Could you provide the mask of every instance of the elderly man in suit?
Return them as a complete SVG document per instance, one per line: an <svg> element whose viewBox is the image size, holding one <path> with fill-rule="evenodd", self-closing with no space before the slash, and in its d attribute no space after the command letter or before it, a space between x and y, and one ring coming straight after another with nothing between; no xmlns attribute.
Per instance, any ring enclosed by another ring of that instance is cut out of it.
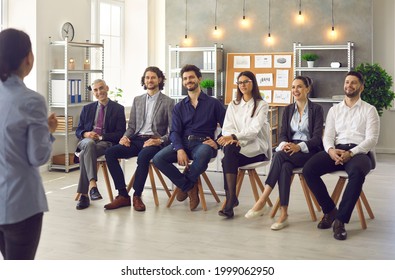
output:
<svg viewBox="0 0 395 280"><path fill-rule="evenodd" d="M165 95L161 91L164 86L165 77L162 71L157 67L152 66L145 69L144 73L141 79L141 85L148 91L145 94L135 97L131 111L127 130L117 145L112 147L106 151L106 159L108 167L119 195L110 203L104 206L107 210L116 209L122 207L131 206L131 199L127 191L123 172L120 166L118 159L125 158L129 158L137 156L137 164L135 180L133 186L134 191L133 198L133 208L137 211L145 211L146 208L141 198L145 183L148 173L150 161L159 150L168 144L170 126L172 122L172 112L174 105L174 100Z"/></svg>
<svg viewBox="0 0 395 280"><path fill-rule="evenodd" d="M77 192L81 194L80 198L76 207L79 210L89 207L90 203L88 195L88 190L92 200L102 199L97 187L97 158L105 154L106 149L117 143L120 139L125 131L126 125L124 106L112 101L108 97L108 92L109 88L104 80L98 79L92 83L93 94L97 99L97 101L84 106L81 113L76 135L80 140L77 146L77 151L79 151L80 169L80 175Z"/></svg>

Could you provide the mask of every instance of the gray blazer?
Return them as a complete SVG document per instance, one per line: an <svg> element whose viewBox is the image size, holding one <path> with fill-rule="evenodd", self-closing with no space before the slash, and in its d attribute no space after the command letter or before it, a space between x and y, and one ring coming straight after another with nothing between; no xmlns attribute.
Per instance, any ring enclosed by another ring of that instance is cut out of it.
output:
<svg viewBox="0 0 395 280"><path fill-rule="evenodd" d="M153 111L154 113L152 127L152 131L154 132L154 136L161 138L164 142L164 145L168 145L170 128L172 121L172 112L175 102L174 100L160 92L159 91L159 95ZM135 97L131 110L127 129L124 135L130 139L131 139L138 135L144 123L144 119L146 107L146 94L143 94Z"/></svg>

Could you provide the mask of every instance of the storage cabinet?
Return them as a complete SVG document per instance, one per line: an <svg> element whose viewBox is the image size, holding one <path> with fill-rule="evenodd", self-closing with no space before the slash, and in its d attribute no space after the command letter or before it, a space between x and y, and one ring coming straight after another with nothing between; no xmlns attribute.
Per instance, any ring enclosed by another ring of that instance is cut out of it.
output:
<svg viewBox="0 0 395 280"><path fill-rule="evenodd" d="M88 88L92 79L97 78L103 78L104 56L104 43L100 44L87 42L83 43L73 42L69 42L65 41L50 41L50 54L49 59L50 63L50 67L48 79L48 107L50 112L55 112L58 117L59 126L54 135L57 139L54 155L49 164L49 170L56 169L63 170L67 172L74 168L78 168L80 164L75 164L73 154L76 148L77 140L75 133L75 129L78 124L79 116L83 106L92 102L92 95Z"/></svg>
<svg viewBox="0 0 395 280"><path fill-rule="evenodd" d="M178 47L180 46L173 47L169 44L168 71L167 93L170 97L175 99L178 101L184 98L187 93L182 84L182 78L180 75L181 68L186 64L193 64L200 68L204 80L205 79L212 79L214 82L214 87L212 90L212 95L223 102L224 94L224 55L223 44L219 48L216 43L211 47Z"/></svg>

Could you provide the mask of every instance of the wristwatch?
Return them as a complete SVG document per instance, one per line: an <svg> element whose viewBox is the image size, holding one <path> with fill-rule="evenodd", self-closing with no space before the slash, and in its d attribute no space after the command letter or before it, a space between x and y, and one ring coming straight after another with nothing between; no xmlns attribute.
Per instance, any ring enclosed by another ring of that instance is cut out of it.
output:
<svg viewBox="0 0 395 280"><path fill-rule="evenodd" d="M161 138L159 138L159 139L162 145L164 142L165 141Z"/></svg>

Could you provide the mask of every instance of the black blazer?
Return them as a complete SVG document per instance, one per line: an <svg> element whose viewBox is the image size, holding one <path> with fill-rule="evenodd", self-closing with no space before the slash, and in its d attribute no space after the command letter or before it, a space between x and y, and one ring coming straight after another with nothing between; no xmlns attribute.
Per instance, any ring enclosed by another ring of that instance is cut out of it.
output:
<svg viewBox="0 0 395 280"><path fill-rule="evenodd" d="M323 134L323 123L324 119L323 108L318 104L314 103L308 99L308 124L309 128L310 140L306 141L305 142L310 152L317 152L323 150L322 136ZM282 121L281 130L279 139L280 143L283 142L292 142L292 133L290 125L292 117L294 113L295 109L295 104L293 103L286 107L283 114Z"/></svg>
<svg viewBox="0 0 395 280"><path fill-rule="evenodd" d="M126 129L126 123L124 107L116 102L109 100L108 106L106 110L105 121L105 133L103 136L103 141L108 141L114 144L118 144L120 139L123 135ZM98 101L97 101L84 106L80 115L79 123L76 131L76 135L78 139L83 139L84 132L91 131L93 130L94 123L96 112L98 105Z"/></svg>

